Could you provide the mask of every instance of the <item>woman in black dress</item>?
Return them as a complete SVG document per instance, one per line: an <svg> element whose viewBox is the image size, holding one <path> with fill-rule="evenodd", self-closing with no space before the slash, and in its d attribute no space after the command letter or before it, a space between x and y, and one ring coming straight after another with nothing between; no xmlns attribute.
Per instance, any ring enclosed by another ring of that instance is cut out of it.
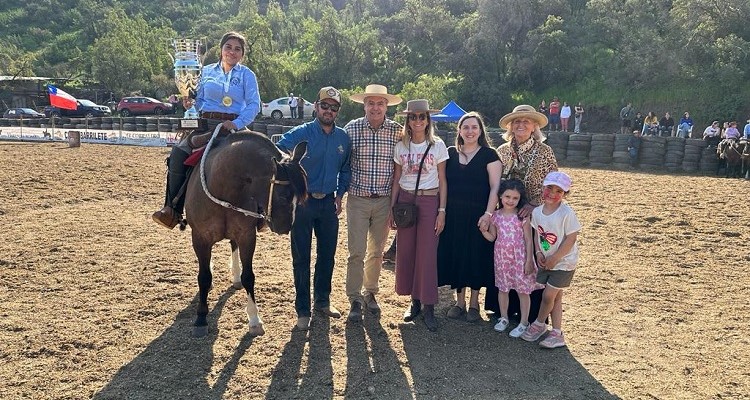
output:
<svg viewBox="0 0 750 400"><path fill-rule="evenodd" d="M497 153L489 144L481 115L474 111L463 115L458 124L458 133L455 144L448 149L449 157L446 167L446 176L448 183L448 195L446 207L446 224L439 241L438 254L438 285L449 285L458 292L456 302L449 310L447 316L451 318L465 318L472 322L480 319L478 297L480 288L494 285L493 243L484 240L477 226L483 222L488 223L491 215L497 205L497 192L500 184L501 166ZM466 305L466 287L471 289L468 311Z"/></svg>

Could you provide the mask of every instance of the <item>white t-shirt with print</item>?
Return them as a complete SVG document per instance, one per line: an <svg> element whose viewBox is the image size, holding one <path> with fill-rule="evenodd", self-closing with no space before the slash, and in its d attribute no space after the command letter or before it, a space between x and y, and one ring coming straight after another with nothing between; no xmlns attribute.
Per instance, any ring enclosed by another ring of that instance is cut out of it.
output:
<svg viewBox="0 0 750 400"><path fill-rule="evenodd" d="M562 202L556 211L549 215L543 213L543 205L535 208L532 213L531 223L537 234L535 239L539 241L539 246L545 257L552 255L557 251L565 236L580 231L581 225L574 212L567 204ZM570 252L557 263L552 270L560 270L571 271L576 269L579 255L578 247L576 242Z"/></svg>
<svg viewBox="0 0 750 400"><path fill-rule="evenodd" d="M560 117L563 118L569 118L571 115L571 107L566 105L561 108Z"/></svg>
<svg viewBox="0 0 750 400"><path fill-rule="evenodd" d="M403 141L398 142L394 149L394 161L402 167L402 171L399 183L402 188L413 191L415 188L419 166L428 144L426 140L419 144L410 143L408 147L404 145ZM449 157L446 145L439 137L435 137L435 142L431 147L428 154L425 158L419 184L419 189L433 189L439 187L438 166L439 163L448 160Z"/></svg>

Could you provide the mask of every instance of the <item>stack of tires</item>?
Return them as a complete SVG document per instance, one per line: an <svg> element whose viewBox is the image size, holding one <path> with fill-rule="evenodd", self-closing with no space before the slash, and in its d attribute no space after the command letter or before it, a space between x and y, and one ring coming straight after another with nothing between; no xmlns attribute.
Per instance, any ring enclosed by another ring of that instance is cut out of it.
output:
<svg viewBox="0 0 750 400"><path fill-rule="evenodd" d="M666 138L655 136L643 136L641 141L641 145L639 153L639 160L641 169L649 171L659 172L663 171L666 151Z"/></svg>
<svg viewBox="0 0 750 400"><path fill-rule="evenodd" d="M101 129L106 130L111 130L113 127L113 118L111 117L102 117L101 120Z"/></svg>
<svg viewBox="0 0 750 400"><path fill-rule="evenodd" d="M628 142L631 136L626 134L616 134L614 140L614 144L612 158L612 166L618 169L628 169L630 166L630 158L628 150Z"/></svg>
<svg viewBox="0 0 750 400"><path fill-rule="evenodd" d="M683 160L681 166L683 172L694 173L698 171L702 153L704 148L706 147L706 143L700 139L685 139Z"/></svg>
<svg viewBox="0 0 750 400"><path fill-rule="evenodd" d="M552 133L548 134L547 139L545 143L552 148L556 159L558 163L566 160L567 154L567 148L570 135L569 133L561 132L556 133Z"/></svg>
<svg viewBox="0 0 750 400"><path fill-rule="evenodd" d="M588 164L589 160L589 156L591 149L591 135L583 134L574 134L569 137L566 154L566 164L574 166L584 166Z"/></svg>
<svg viewBox="0 0 750 400"><path fill-rule="evenodd" d="M121 118L122 122L122 129L126 131L134 131L136 130L136 126L135 121L136 123L135 117L129 116L127 117L123 117Z"/></svg>
<svg viewBox="0 0 750 400"><path fill-rule="evenodd" d="M702 151L700 160L699 165L699 173L706 175L715 175L718 171L720 161L717 156L717 151L716 147L705 147Z"/></svg>
<svg viewBox="0 0 750 400"><path fill-rule="evenodd" d="M685 139L677 137L666 137L666 151L664 167L670 172L678 172L682 171L682 165L685 149Z"/></svg>
<svg viewBox="0 0 750 400"><path fill-rule="evenodd" d="M615 136L611 134L594 134L591 138L591 148L589 158L590 162L590 166L598 168L607 168L612 164L613 158Z"/></svg>

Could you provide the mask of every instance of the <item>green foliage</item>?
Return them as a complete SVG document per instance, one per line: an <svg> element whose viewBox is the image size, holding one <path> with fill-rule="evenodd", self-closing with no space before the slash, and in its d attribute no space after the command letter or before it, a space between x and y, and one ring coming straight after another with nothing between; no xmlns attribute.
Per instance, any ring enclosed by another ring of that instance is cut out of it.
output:
<svg viewBox="0 0 750 400"><path fill-rule="evenodd" d="M219 37L228 30L238 30L249 39L244 62L257 73L262 99L273 99L293 91L313 100L319 87L333 85L347 94L370 83L381 83L406 98L428 98L437 108L453 98L465 109L479 111L493 121L519 103L533 103L556 96L567 101L610 110L614 117L624 103L631 100L637 108L680 113L687 108L698 118L718 118L750 112L750 89L747 84L750 68L750 3L746 0L625 0L332 0L169 0L159 1L45 0L23 3L0 0L0 29L4 42L0 49L0 74L33 75L72 79L71 85L96 81L120 95L136 92L158 96L174 92L167 40L174 37L208 38L206 62L217 61ZM361 116L362 107L345 101L339 119Z"/></svg>

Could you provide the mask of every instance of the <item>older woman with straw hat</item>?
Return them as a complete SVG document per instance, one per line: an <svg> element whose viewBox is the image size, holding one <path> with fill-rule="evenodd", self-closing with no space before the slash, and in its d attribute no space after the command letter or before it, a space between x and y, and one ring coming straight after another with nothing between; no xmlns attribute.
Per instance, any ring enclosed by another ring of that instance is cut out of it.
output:
<svg viewBox="0 0 750 400"><path fill-rule="evenodd" d="M519 212L519 217L524 218L531 215L531 211L542 202L542 183L545 177L549 172L557 170L557 161L551 148L542 142L546 139L540 130L547 125L548 121L545 115L536 111L534 107L527 105L519 105L511 112L502 117L499 122L500 128L505 130L503 137L506 142L497 149L502 167L502 179L516 178L523 181L529 202ZM485 299L485 309L494 311L497 316L500 310L496 287L488 287ZM533 320L538 312L541 296L541 290L531 294L531 312L528 320ZM518 308L515 297L511 296L510 312L513 313Z"/></svg>
<svg viewBox="0 0 750 400"><path fill-rule="evenodd" d="M409 322L415 319L420 313L424 315L424 323L430 331L436 331L438 327L434 312L434 308L438 301L437 253L438 239L445 225L445 210L447 199L446 161L449 157L445 143L435 135L430 114L439 111L430 109L427 99L410 100L405 110L399 113L408 117L403 130L402 140L396 144L394 151L395 166L391 196L391 207L397 203L415 203L418 208L416 223L412 226L405 228L398 228L397 237L395 290L398 295L411 295L411 304L404 315L404 321ZM392 228L395 228L392 214L389 218Z"/></svg>

